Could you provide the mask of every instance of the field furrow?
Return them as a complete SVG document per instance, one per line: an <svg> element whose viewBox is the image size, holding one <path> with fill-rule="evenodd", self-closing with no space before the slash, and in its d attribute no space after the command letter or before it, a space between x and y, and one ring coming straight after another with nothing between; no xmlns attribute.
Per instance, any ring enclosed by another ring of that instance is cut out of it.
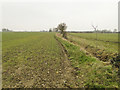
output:
<svg viewBox="0 0 120 90"><path fill-rule="evenodd" d="M2 53L3 61L3 73L2 71L3 79L2 77L3 83L3 88L7 88L24 87L31 88L35 87L39 88L46 87L59 87L57 88L66 87L77 87L75 83L76 81L72 73L72 71L74 71L71 67L69 61L66 60L64 55L63 50L61 46L58 42L54 37L54 33L51 34L47 33L36 33L28 35L28 33L21 33L21 36L22 38L10 40L4 40L7 39L5 35L10 38L12 39L10 34L4 33L3 34L3 55ZM22 34L27 34L27 36L26 37L22 37ZM16 33L14 34L18 34L20 33ZM17 36L13 38L17 38Z"/></svg>
<svg viewBox="0 0 120 90"><path fill-rule="evenodd" d="M113 68L111 64L109 63L105 63L101 60L94 58L93 56L86 53L81 49L83 48L88 52L93 54L92 50L100 49L95 47L96 46L94 40L93 42L86 39L82 39L78 37L74 36L72 36L68 34L68 39L64 39L59 33L45 32L21 32L23 33L17 32L3 32L2 35L2 40L3 38L2 45L2 87L5 88L82 88L84 87L89 88L87 87L94 88L117 88L118 86L117 68ZM100 45L105 50L103 51L107 52L107 47L106 49L104 45ZM108 51L109 52L112 53L112 52Z"/></svg>

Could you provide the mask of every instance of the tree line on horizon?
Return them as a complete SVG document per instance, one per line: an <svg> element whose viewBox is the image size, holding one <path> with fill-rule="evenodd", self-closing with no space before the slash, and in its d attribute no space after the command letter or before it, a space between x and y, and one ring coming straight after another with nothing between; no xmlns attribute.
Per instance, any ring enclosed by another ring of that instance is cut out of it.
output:
<svg viewBox="0 0 120 90"><path fill-rule="evenodd" d="M92 33L97 33L95 32L100 33L120 33L120 31L119 31L116 29L113 30L113 31L105 29L103 30L97 30L99 29L92 31L66 31L67 27L65 23L62 23L58 24L59 25L55 28L50 28L49 31L45 31L45 30L39 32L60 32L62 34L63 32L64 36L63 34L64 37L66 33L69 32L73 32L78 33L76 32L80 33L79 32ZM3 28L2 31L3 32L14 32L14 31L7 28ZM31 32L32 32L32 31L31 30Z"/></svg>
<svg viewBox="0 0 120 90"><path fill-rule="evenodd" d="M4 28L3 27L2 32L11 32L13 31L6 28Z"/></svg>

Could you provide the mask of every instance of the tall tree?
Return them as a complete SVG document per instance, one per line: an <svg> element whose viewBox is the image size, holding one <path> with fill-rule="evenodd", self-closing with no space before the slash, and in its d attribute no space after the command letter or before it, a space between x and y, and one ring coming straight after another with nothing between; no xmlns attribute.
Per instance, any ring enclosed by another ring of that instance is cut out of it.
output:
<svg viewBox="0 0 120 90"><path fill-rule="evenodd" d="M60 23L62 24L59 24L57 28L58 28L58 31L59 29L62 35L63 33L67 28L66 24L64 23Z"/></svg>
<svg viewBox="0 0 120 90"><path fill-rule="evenodd" d="M57 28L59 28L57 29L61 31L60 32L65 39L67 39L67 34L65 30L67 29L67 27L65 23L60 23Z"/></svg>

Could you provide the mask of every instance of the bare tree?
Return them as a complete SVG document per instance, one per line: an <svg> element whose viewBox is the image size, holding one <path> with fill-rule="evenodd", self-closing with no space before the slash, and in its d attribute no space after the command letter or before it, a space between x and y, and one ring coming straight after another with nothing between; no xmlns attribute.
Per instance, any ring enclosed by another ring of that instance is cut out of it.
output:
<svg viewBox="0 0 120 90"><path fill-rule="evenodd" d="M97 39L97 27L99 26L96 26L92 25L93 28L96 33L96 41Z"/></svg>
<svg viewBox="0 0 120 90"><path fill-rule="evenodd" d="M97 39L97 27L99 26L96 26L92 25L93 28L96 34L96 41ZM96 42L96 49L97 47L97 40Z"/></svg>

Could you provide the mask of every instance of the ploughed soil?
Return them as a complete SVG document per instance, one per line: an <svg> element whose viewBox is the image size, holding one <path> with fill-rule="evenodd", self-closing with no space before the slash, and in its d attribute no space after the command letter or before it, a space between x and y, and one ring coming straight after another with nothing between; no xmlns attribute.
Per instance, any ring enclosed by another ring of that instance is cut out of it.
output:
<svg viewBox="0 0 120 90"><path fill-rule="evenodd" d="M3 79L2 77L3 82L2 87L5 88L74 88L83 87L83 86L79 80L78 82L78 76L76 75L75 74L76 71L75 70L71 65L69 59L68 61L67 56L65 52L64 47L59 43L61 42L57 41L59 46L60 47L62 51L61 52L63 53L61 53L63 57L60 57L60 58L59 62L57 59L43 59L46 58L41 56L43 60L41 63L39 60L40 57L38 56L35 57L39 59L34 60L34 56L33 58L28 58L27 60L29 61L26 61L27 63L20 61L22 62L14 62L18 64L15 65L15 67L10 67L6 69L6 67L3 67ZM5 58L4 55L3 58ZM17 55L16 58L18 57Z"/></svg>

